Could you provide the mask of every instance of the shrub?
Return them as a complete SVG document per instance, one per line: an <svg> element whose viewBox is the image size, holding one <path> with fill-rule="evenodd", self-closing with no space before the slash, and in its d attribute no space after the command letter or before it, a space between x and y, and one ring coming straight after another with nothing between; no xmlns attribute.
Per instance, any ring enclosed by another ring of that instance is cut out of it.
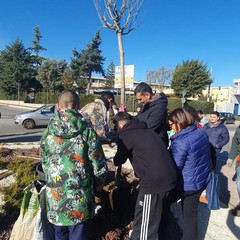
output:
<svg viewBox="0 0 240 240"><path fill-rule="evenodd" d="M30 184L30 183L38 178L35 170L36 164L32 159L28 159L21 158L17 159L16 160L16 161L9 163L8 168L8 170L12 171L14 174L15 180L10 186L2 188L3 198L3 199L5 203L2 207L3 210L5 210L6 215L11 214L9 215L16 214L17 214L21 204L24 192L24 188Z"/></svg>

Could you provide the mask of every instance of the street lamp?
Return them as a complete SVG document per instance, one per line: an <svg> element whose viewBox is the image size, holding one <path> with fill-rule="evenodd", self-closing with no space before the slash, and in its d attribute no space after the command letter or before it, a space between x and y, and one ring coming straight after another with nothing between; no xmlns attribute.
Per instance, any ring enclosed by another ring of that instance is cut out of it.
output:
<svg viewBox="0 0 240 240"><path fill-rule="evenodd" d="M16 84L18 88L18 106L20 104L19 101L19 96L20 94L19 89L21 85L20 81L19 83L18 81Z"/></svg>
<svg viewBox="0 0 240 240"><path fill-rule="evenodd" d="M187 92L185 91L187 90L183 90L181 93L182 95L181 101L182 103L182 107L184 107L184 102L185 104L186 100L185 96Z"/></svg>
<svg viewBox="0 0 240 240"><path fill-rule="evenodd" d="M47 105L48 103L48 99L49 87L49 83L47 81L46 88L45 86L47 93Z"/></svg>

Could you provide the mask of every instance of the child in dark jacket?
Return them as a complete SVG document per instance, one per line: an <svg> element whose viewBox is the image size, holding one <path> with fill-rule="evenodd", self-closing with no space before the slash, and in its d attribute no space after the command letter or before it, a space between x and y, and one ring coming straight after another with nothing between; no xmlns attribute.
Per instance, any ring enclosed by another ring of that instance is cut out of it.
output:
<svg viewBox="0 0 240 240"><path fill-rule="evenodd" d="M114 158L114 164L118 166L126 162L127 158L131 161L134 171L137 177L140 178L140 188L135 210L133 232L131 238L133 240L146 239L151 240L155 240L158 236L162 238L164 234L166 220L169 210L169 203L168 198L171 191L175 188L177 179L177 170L173 160L166 147L164 142L157 133L150 129L147 129L146 123L141 122L137 119L131 119L131 116L125 112L120 112L115 117L116 122L119 132L118 150Z"/></svg>

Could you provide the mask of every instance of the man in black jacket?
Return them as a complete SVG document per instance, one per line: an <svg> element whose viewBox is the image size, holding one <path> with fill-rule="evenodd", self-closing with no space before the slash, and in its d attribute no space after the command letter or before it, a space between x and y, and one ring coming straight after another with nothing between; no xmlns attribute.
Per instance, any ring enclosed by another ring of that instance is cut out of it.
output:
<svg viewBox="0 0 240 240"><path fill-rule="evenodd" d="M146 83L142 82L137 85L137 86L134 91L134 93L138 102L139 103L143 105L143 107L139 113L139 114L135 117L141 121L143 121L147 124L147 128L154 130L165 141L166 145L168 145L167 126L167 109L168 101L166 95L163 93L157 94L153 94L152 88Z"/></svg>
<svg viewBox="0 0 240 240"><path fill-rule="evenodd" d="M166 220L169 210L169 203L168 198L170 193L175 187L177 179L177 172L176 167L162 139L152 130L147 128L146 123L141 122L137 119L131 119L131 115L125 112L120 112L115 117L115 122L119 131L118 149L114 159L114 164L118 166L125 163L128 158L131 161L135 174L140 180L140 188L135 210L133 233L132 232L131 240L142 240L146 239L151 240L155 240L158 236L162 238L164 234Z"/></svg>

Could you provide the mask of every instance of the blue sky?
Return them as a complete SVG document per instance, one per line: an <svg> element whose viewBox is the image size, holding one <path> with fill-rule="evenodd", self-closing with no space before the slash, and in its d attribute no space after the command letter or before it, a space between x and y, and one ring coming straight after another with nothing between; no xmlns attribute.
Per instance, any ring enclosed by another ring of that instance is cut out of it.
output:
<svg viewBox="0 0 240 240"><path fill-rule="evenodd" d="M125 64L135 64L135 81L145 81L146 70L156 70L163 66L173 69L184 60L193 59L199 59L212 68L212 75L214 79L212 86L233 86L233 79L240 78L240 0L145 0L137 21L137 28L129 34L123 37L125 52ZM0 51L17 38L23 41L25 47L29 47L33 38L33 28L38 25L42 36L41 45L48 49L41 53L44 57L70 60L74 47L79 51L86 48L86 44L91 41L98 29L100 29L102 43L100 47L104 56L106 57L105 66L106 69L112 59L115 65L119 65L119 56L117 40L115 32L102 27L92 0L13 0L5 1L1 0L0 15Z"/></svg>

